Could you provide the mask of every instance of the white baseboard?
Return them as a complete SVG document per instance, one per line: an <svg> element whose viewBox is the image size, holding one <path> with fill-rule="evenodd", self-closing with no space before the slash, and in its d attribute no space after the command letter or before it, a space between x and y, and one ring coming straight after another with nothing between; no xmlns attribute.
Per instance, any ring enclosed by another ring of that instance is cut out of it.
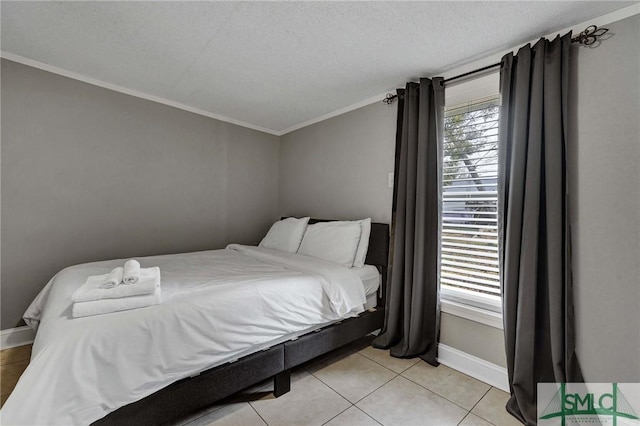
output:
<svg viewBox="0 0 640 426"><path fill-rule="evenodd" d="M0 331L0 348L5 349L12 348L29 344L33 343L35 336L35 331L27 326L22 326L20 327L3 330Z"/></svg>
<svg viewBox="0 0 640 426"><path fill-rule="evenodd" d="M438 361L447 366L504 391L509 392L508 376L507 369L449 346L442 344L438 344Z"/></svg>

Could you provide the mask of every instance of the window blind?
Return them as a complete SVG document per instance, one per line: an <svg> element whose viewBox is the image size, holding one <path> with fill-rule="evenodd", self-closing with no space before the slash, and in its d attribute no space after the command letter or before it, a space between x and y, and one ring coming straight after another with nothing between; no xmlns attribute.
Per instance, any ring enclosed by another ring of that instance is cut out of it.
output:
<svg viewBox="0 0 640 426"><path fill-rule="evenodd" d="M440 255L440 276L442 286L500 297L497 226L497 177L499 100L496 96L478 100L446 109L442 183L442 209Z"/></svg>

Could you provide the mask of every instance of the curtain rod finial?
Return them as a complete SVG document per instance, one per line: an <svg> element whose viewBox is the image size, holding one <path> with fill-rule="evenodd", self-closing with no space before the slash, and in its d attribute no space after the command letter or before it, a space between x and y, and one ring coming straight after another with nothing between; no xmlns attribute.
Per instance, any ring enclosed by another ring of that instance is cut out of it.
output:
<svg viewBox="0 0 640 426"><path fill-rule="evenodd" d="M571 42L576 42L580 44L589 46L594 44L598 39L606 34L610 30L607 28L599 28L595 25L590 25L576 37L572 38Z"/></svg>
<svg viewBox="0 0 640 426"><path fill-rule="evenodd" d="M391 93L387 93L385 98L383 99L383 103L390 105L394 102L397 97L398 96Z"/></svg>

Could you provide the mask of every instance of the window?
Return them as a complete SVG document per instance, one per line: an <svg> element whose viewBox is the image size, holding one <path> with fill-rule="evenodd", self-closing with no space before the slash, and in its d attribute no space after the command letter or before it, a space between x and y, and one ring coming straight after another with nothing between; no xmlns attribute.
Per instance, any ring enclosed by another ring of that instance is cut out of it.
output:
<svg viewBox="0 0 640 426"><path fill-rule="evenodd" d="M497 181L499 96L494 95L471 99L450 106L448 101L445 110L445 130L442 175L442 217L440 231L440 279L443 298L482 309L500 312L500 281L498 257L497 212Z"/></svg>

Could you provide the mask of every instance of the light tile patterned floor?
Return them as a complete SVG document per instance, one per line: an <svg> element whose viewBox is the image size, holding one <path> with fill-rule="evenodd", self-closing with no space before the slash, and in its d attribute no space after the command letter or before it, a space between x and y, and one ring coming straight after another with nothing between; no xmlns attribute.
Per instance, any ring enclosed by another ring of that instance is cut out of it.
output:
<svg viewBox="0 0 640 426"><path fill-rule="evenodd" d="M407 360L389 357L388 352L369 347L370 338L366 338L312 361L292 371L292 391L278 398L273 398L271 381L261 383L221 404L210 407L177 423L182 426L255 425L314 425L343 426L396 425L400 426L425 425L459 425L463 426L486 425L520 425L504 408L508 395L500 390L442 365L435 368L418 359Z"/></svg>
<svg viewBox="0 0 640 426"><path fill-rule="evenodd" d="M441 364L437 369L418 359L405 360L390 357L387 351L375 349L370 346L370 338L366 338L314 360L294 370L292 377L292 391L279 398L273 398L271 381L258 384L225 401L186 418L174 425L188 426L317 425L342 426L396 425L401 426L426 425L459 425L463 426L506 425L521 425L504 410L508 394ZM0 359L3 403L28 363L31 345L2 351Z"/></svg>

